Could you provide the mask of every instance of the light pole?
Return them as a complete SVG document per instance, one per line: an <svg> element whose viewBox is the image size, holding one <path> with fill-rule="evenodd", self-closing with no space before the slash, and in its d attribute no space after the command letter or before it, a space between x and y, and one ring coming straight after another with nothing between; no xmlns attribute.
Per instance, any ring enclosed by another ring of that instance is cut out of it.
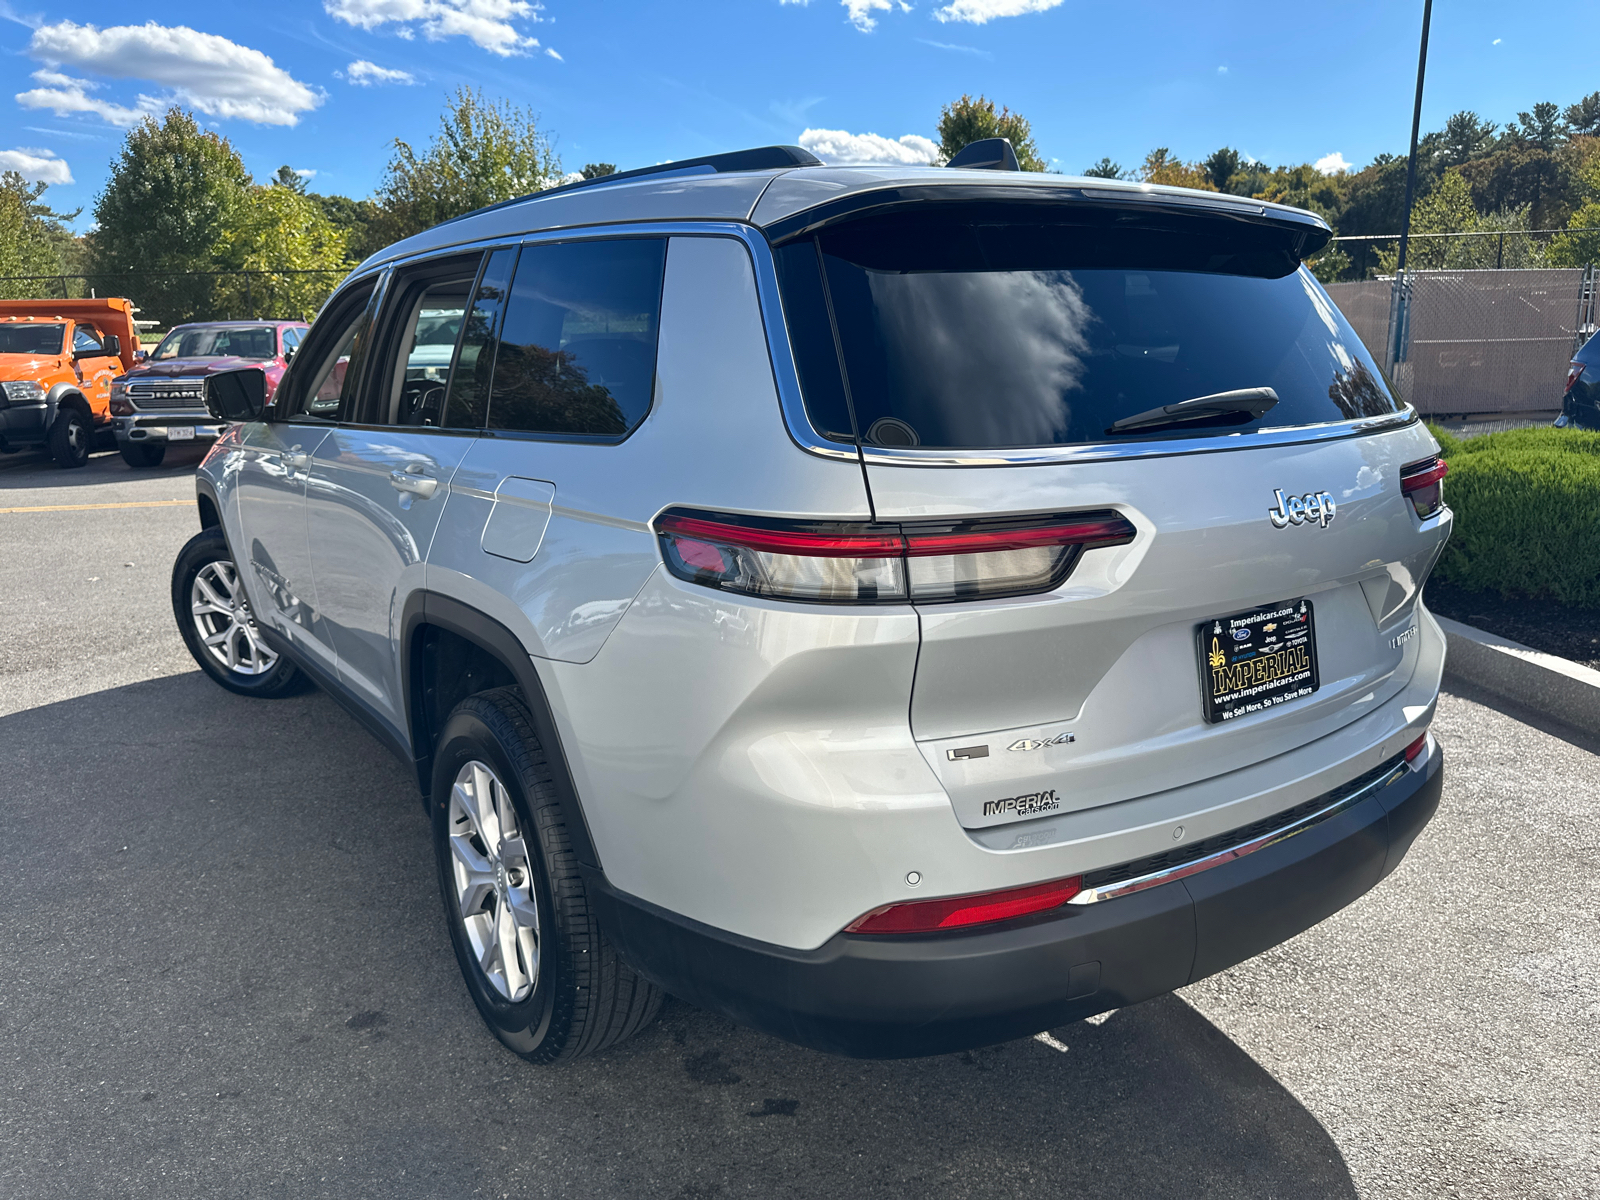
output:
<svg viewBox="0 0 1600 1200"><path fill-rule="evenodd" d="M1431 15L1431 0L1424 0L1424 6L1412 126L1405 187L1403 223L1391 301L1391 323L1389 345L1389 363L1392 375L1395 365L1406 361L1409 341L1409 309L1410 289L1405 275L1412 207L1414 199L1421 111Z"/></svg>

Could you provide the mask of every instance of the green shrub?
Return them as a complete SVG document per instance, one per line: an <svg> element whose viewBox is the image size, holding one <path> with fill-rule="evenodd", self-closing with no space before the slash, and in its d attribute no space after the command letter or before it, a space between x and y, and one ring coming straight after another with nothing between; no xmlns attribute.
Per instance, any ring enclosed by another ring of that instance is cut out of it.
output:
<svg viewBox="0 0 1600 1200"><path fill-rule="evenodd" d="M1600 608L1600 433L1539 427L1512 430L1461 440L1435 430L1450 469L1444 495L1455 514L1454 533L1437 569L1442 579L1472 591L1495 591L1508 598L1542 597L1575 607Z"/></svg>

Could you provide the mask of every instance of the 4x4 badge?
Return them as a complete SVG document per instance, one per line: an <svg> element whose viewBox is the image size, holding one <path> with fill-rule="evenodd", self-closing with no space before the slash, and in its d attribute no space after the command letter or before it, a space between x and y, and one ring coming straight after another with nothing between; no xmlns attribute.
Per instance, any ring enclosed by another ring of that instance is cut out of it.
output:
<svg viewBox="0 0 1600 1200"><path fill-rule="evenodd" d="M1031 751L1043 748L1047 746L1069 744L1075 742L1075 733L1064 733L1053 738L1041 740L1035 739L1020 739L1006 748L1010 751Z"/></svg>
<svg viewBox="0 0 1600 1200"><path fill-rule="evenodd" d="M1337 507L1331 495L1325 491L1286 498L1282 489L1275 489L1276 504L1268 510L1269 519L1276 528L1284 528L1290 525L1315 524L1325 528L1335 517Z"/></svg>

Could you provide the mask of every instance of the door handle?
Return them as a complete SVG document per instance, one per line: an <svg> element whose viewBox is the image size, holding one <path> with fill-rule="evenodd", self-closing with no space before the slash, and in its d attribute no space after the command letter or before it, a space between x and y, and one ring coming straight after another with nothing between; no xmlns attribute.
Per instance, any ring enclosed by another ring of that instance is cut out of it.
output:
<svg viewBox="0 0 1600 1200"><path fill-rule="evenodd" d="M424 475L422 465L413 463L403 471L397 470L390 472L390 484L399 492L424 499L432 498L437 488L439 480Z"/></svg>

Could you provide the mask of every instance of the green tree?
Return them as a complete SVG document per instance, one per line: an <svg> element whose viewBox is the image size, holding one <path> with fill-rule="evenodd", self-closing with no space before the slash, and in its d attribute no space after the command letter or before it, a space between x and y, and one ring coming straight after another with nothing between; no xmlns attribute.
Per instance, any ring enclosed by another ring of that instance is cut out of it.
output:
<svg viewBox="0 0 1600 1200"><path fill-rule="evenodd" d="M1097 163L1085 169L1082 173L1084 177L1122 180L1129 176L1120 163L1115 162L1108 157L1102 157Z"/></svg>
<svg viewBox="0 0 1600 1200"><path fill-rule="evenodd" d="M1032 136L1030 121L1004 107L997 109L994 102L981 95L977 99L965 94L959 100L943 107L938 125L941 162L946 162L971 142L1002 136L1009 140L1023 170L1044 173L1046 165Z"/></svg>
<svg viewBox="0 0 1600 1200"><path fill-rule="evenodd" d="M135 277L109 285L125 292L153 318L167 324L212 314L214 281L204 277L181 277L164 273L214 270L217 252L247 200L252 181L239 156L227 140L200 127L191 113L172 107L160 122L149 116L130 131L92 210L98 226L91 239L94 270Z"/></svg>
<svg viewBox="0 0 1600 1200"><path fill-rule="evenodd" d="M1219 191L1229 191L1229 181L1239 172L1242 163L1242 158L1238 151L1230 147L1223 147L1212 153L1202 164L1214 188Z"/></svg>
<svg viewBox="0 0 1600 1200"><path fill-rule="evenodd" d="M1448 118L1443 134L1439 160L1441 166L1445 168L1456 167L1489 154L1495 148L1497 124L1490 122L1483 122L1474 111L1463 110Z"/></svg>
<svg viewBox="0 0 1600 1200"><path fill-rule="evenodd" d="M1547 254L1547 265L1562 267L1581 267L1600 262L1600 232L1568 232L1552 239ZM1567 225L1568 230L1600 230L1600 161L1583 172L1580 182L1582 189L1582 202L1573 213Z"/></svg>
<svg viewBox="0 0 1600 1200"><path fill-rule="evenodd" d="M319 205L332 225L345 234L347 250L352 260L359 262L387 246L382 233L382 211L377 203L369 199L356 200L340 195L322 195L313 193L308 196Z"/></svg>
<svg viewBox="0 0 1600 1200"><path fill-rule="evenodd" d="M7 171L0 175L0 276L25 275L46 275L79 270L77 240L64 223L76 217L77 213L57 213L42 201L48 185L28 182L17 172ZM0 298L25 298L52 290L41 283L0 280Z"/></svg>
<svg viewBox="0 0 1600 1200"><path fill-rule="evenodd" d="M1538 228L1562 227L1574 204L1574 183L1559 156L1528 141L1513 141L1495 153L1464 164L1459 170L1471 189L1474 204L1480 213L1491 213L1527 207Z"/></svg>
<svg viewBox="0 0 1600 1200"><path fill-rule="evenodd" d="M305 194L307 190L306 180L286 163L278 168L271 182L273 186L283 187L300 194Z"/></svg>
<svg viewBox="0 0 1600 1200"><path fill-rule="evenodd" d="M1517 119L1508 125L1507 135L1518 142L1548 152L1553 150L1562 139L1565 129L1558 106L1553 103L1542 102L1534 105L1531 113L1519 111Z"/></svg>
<svg viewBox="0 0 1600 1200"><path fill-rule="evenodd" d="M561 176L560 163L549 137L538 127L535 113L505 101L489 102L478 89L461 87L448 100L439 127L428 147L420 155L409 143L396 138L393 154L377 196L382 211L380 224L385 241L394 241L476 209L536 192L553 185Z"/></svg>
<svg viewBox="0 0 1600 1200"><path fill-rule="evenodd" d="M1200 163L1188 163L1172 155L1169 148L1161 147L1149 152L1140 169L1140 178L1145 182L1210 191L1217 191L1204 165Z"/></svg>
<svg viewBox="0 0 1600 1200"><path fill-rule="evenodd" d="M1480 217L1473 203L1471 189L1459 170L1446 173L1428 196L1414 206L1411 227L1411 234L1447 234L1476 232L1480 227ZM1471 243L1480 239L1427 237L1412 240L1408 249L1407 270L1456 268L1471 265L1468 261L1472 253ZM1382 274L1392 274L1397 267L1398 249L1397 245L1378 254Z"/></svg>
<svg viewBox="0 0 1600 1200"><path fill-rule="evenodd" d="M275 185L253 188L218 248L218 261L230 270L250 273L222 278L216 297L220 312L236 318L269 317L311 319L350 265L346 234L330 221L321 203L290 188ZM316 270L319 274L295 274Z"/></svg>
<svg viewBox="0 0 1600 1200"><path fill-rule="evenodd" d="M592 180L618 173L616 165L611 163L589 163L582 168L581 175L586 180Z"/></svg>
<svg viewBox="0 0 1600 1200"><path fill-rule="evenodd" d="M1571 136L1600 136L1600 90L1588 95L1565 110L1562 116Z"/></svg>

